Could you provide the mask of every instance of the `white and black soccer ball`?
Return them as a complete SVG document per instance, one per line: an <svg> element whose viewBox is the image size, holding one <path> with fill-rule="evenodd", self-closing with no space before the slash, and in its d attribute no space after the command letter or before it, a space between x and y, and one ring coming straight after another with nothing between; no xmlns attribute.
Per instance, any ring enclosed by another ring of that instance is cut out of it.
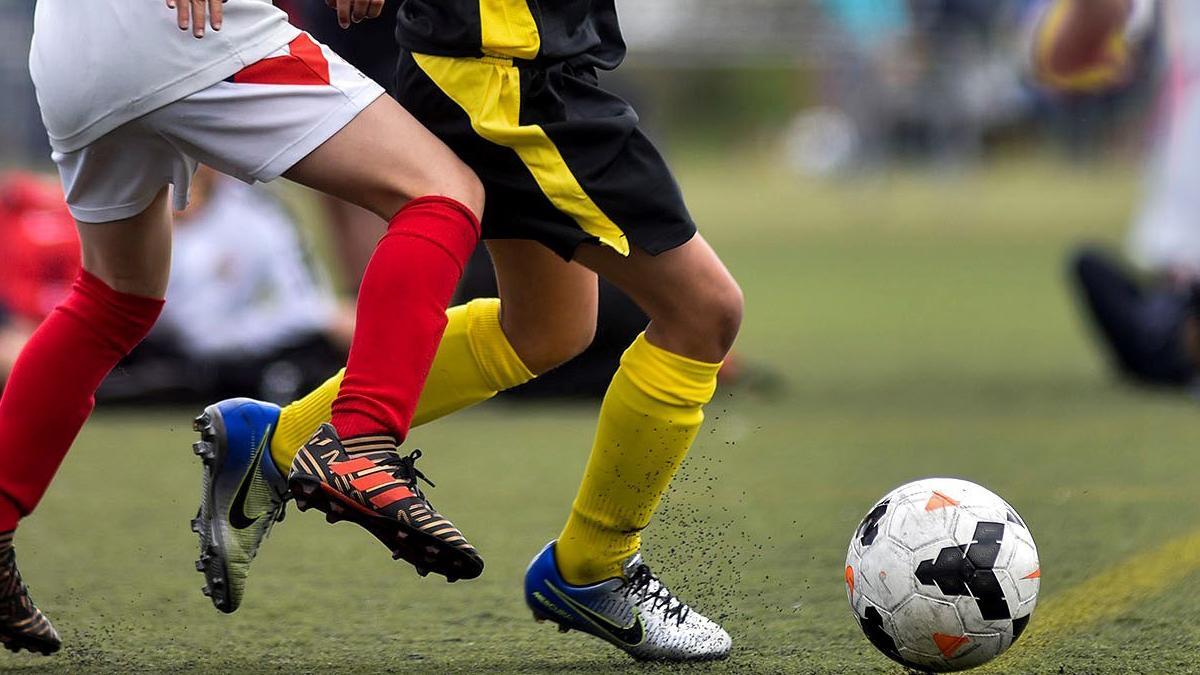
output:
<svg viewBox="0 0 1200 675"><path fill-rule="evenodd" d="M891 659L918 671L947 672L975 667L994 659L1016 642L1028 625L1036 604L1040 581L1040 567L1035 543L1024 521L1008 503L985 488L963 480L936 478L906 484L885 496L866 515L850 542L845 571L848 598L854 615L871 643Z"/></svg>

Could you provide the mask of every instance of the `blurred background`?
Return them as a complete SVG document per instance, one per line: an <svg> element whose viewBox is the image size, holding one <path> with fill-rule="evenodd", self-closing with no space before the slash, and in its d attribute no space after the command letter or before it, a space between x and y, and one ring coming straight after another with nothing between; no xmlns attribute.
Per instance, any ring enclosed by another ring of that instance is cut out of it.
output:
<svg viewBox="0 0 1200 675"><path fill-rule="evenodd" d="M1200 547L1136 597L1083 611L1054 606L1054 600L1130 557L1192 531L1198 521L1194 396L1200 339L1194 296L1200 253L1193 160L1200 155L1196 84L1200 30L1168 8L1140 41L1136 78L1105 95L1069 96L1042 91L1029 78L1030 37L1040 0L620 0L630 58L601 81L631 100L675 167L701 229L730 265L749 298L745 326L705 432L648 540L683 570L672 578L697 603L730 602L728 623L752 672L777 672L800 658L842 674L881 664L846 613L840 579L845 540L872 501L899 483L938 473L982 482L1010 500L1032 525L1042 552L1053 660L1028 667L1045 673L1065 662L1094 673L1200 644L1196 621L1166 620L1197 611L1172 589L1200 587ZM232 645L217 653L205 639L221 632L198 593L180 600L177 582L192 564L186 521L195 485L186 426L195 405L234 393L286 401L340 366L350 332L355 281L381 225L367 216L286 185L251 188L206 174L189 211L181 216L167 313L159 330L106 382L100 409L38 517L67 542L29 531L39 568L99 588L141 618L100 629L110 606L66 593L40 595L63 623L94 627L90 656L138 669L198 654L237 669L297 667L307 633L264 660L251 646ZM486 623L467 607L463 591L402 583L409 605L430 618L431 637L404 644L376 665L448 670L486 666L552 672L571 659L583 671L621 665L585 641L553 642L527 622L513 589L526 559L555 531L571 499L593 426L596 402L621 352L646 321L628 301L606 288L598 342L580 360L499 402L418 431L413 442L435 446L425 467L436 480L463 459L488 468L436 493L490 556L489 577L470 587L494 603ZM2 366L64 289L78 256L52 171L26 65L33 2L0 0L0 206ZM289 582L324 583L311 557L387 574L356 535L299 518L270 542L238 626L308 614ZM387 85L391 27L384 20L339 34L322 0L291 0L285 6L298 22ZM90 507L172 532L134 564L120 556L120 538L100 537L74 516ZM363 648L382 599L364 587L344 596L365 609L331 630L341 649ZM116 455L146 491L118 498L94 485ZM135 641L154 638L153 617L187 617L190 629L154 654ZM464 297L494 293L486 256L479 255L459 292ZM455 657L435 644L466 624L477 632ZM98 551L105 560L81 572L76 562ZM489 529L502 505L511 529Z"/></svg>
<svg viewBox="0 0 1200 675"><path fill-rule="evenodd" d="M897 176L913 176L948 193L962 193L964 180L1025 162L1041 171L1076 173L1099 167L1137 167L1147 146L1160 89L1155 75L1170 58L1151 34L1136 83L1104 97L1050 97L1029 83L1027 57L1034 18L1047 3L1037 0L745 0L734 5L713 0L664 0L645 7L620 3L631 58L619 71L605 76L605 84L628 98L684 176L696 174L693 197L711 194L707 180L728 191L769 188L789 197L788 239L810 230L862 230L860 190L883 190ZM342 359L353 327L352 307L354 288L381 226L366 213L286 187L246 188L214 175L205 175L191 211L181 217L170 310L152 339L111 378L100 398L110 402L195 402L241 392L284 402L320 381ZM0 0L0 165L6 172L1 229L19 263L4 278L0 301L8 317L0 366L2 376L21 342L70 281L73 265L70 221L56 205L55 186L35 179L52 169L25 60L33 7L21 0ZM646 321L630 302L606 287L605 315L597 345L577 362L513 395L600 395L620 353ZM280 0L292 17L384 85L390 82L394 53L389 20L340 31L322 1ZM723 376L765 390L779 388L784 380L768 361L740 351ZM461 291L463 297L494 294L489 263L481 251ZM701 220L710 237L734 236L765 224L710 217ZM196 319L207 316L239 317L214 329ZM1097 237L1123 218L1117 214L1093 224ZM964 217L957 228L977 228L980 219ZM753 176L770 173L769 185ZM257 241L238 241L238 231Z"/></svg>

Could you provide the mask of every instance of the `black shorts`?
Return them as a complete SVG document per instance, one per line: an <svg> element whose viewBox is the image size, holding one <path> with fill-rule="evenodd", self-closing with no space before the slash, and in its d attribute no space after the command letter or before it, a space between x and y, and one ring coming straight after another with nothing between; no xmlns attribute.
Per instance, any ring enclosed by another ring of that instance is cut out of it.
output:
<svg viewBox="0 0 1200 675"><path fill-rule="evenodd" d="M515 65L509 59L430 56L405 51L400 56L395 91L396 100L447 144L478 174L488 193L482 232L485 239L533 239L569 260L581 243L601 243L627 255L632 247L655 255L688 242L697 232L677 184L664 159L638 127L638 116L627 102L599 87L594 69L561 64L549 66Z"/></svg>

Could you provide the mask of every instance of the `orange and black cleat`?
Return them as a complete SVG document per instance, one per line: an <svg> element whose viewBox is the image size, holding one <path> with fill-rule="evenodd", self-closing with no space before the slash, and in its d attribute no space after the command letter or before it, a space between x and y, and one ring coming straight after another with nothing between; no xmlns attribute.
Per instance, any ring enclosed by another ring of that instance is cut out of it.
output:
<svg viewBox="0 0 1200 675"><path fill-rule="evenodd" d="M325 423L300 451L293 462L288 482L297 507L302 511L314 508L324 513L329 522L351 521L365 528L391 550L394 558L409 561L423 577L432 572L446 577L449 582L479 577L483 569L483 562L477 551L454 525L435 510L425 497L417 483L418 479L433 485L413 464L422 455L418 449L409 455L399 455L395 438L387 436L356 437L342 442L331 425Z"/></svg>
<svg viewBox="0 0 1200 675"><path fill-rule="evenodd" d="M0 644L12 652L18 652L23 649L49 656L61 648L61 639L48 619L34 604L16 566L12 542L14 531L0 533Z"/></svg>

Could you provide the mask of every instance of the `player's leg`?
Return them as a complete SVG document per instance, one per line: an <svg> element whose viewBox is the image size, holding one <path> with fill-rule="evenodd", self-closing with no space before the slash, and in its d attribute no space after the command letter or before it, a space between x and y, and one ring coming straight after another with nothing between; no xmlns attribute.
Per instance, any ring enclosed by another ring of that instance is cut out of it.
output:
<svg viewBox="0 0 1200 675"><path fill-rule="evenodd" d="M11 537L19 519L31 513L40 501L67 452L93 408L95 390L106 375L149 331L161 311L170 261L170 216L166 190L161 190L144 212L122 221L79 224L84 265L68 297L47 316L18 357L0 403L0 640L9 648L51 653L61 645L56 631L28 598L15 564Z"/></svg>
<svg viewBox="0 0 1200 675"><path fill-rule="evenodd" d="M606 246L581 246L575 258L621 288L651 317L650 326L624 354L602 405L594 444L571 514L559 538L533 560L526 577L526 598L536 617L590 632L615 644L637 658L674 661L721 658L728 654L732 640L720 626L684 604L653 574L640 555L640 532L646 527L693 442L716 387L717 372L739 329L743 302L740 289L706 241L697 235L685 244L655 256L636 249L626 258ZM594 620L596 615L612 618L608 627Z"/></svg>
<svg viewBox="0 0 1200 675"><path fill-rule="evenodd" d="M729 652L731 639L719 625L683 604L652 572L640 556L640 532L646 527L693 442L704 417L703 408L715 393L717 372L739 329L743 302L740 289L706 241L697 235L685 244L655 256L636 249L626 258L606 247L582 246L575 258L626 291L652 319L647 331L626 351L603 402L595 442L570 517L559 538L534 559L526 578L527 600L535 616L599 635L638 658L672 660L723 658ZM587 619L586 610L613 618L609 628Z"/></svg>
<svg viewBox="0 0 1200 675"><path fill-rule="evenodd" d="M214 542L231 543L226 531L238 522L259 533L270 527L269 513L282 508L283 496L289 489L300 509L317 508L331 521L346 519L363 526L400 558L452 578L471 578L482 572L482 560L460 532L434 510L416 482L420 476L413 463L419 455L401 456L397 449L407 435L415 406L446 323L445 311L466 262L478 241L484 191L477 178L455 155L394 101L329 51L302 35L289 46L287 58L318 65L330 75L297 95L297 85L280 85L277 78L258 78L253 68L149 116L149 123L200 160L235 176L266 181L281 175L371 211L389 222L362 279L357 306L357 320L345 377L333 406L332 420L309 439L288 473L287 487L276 485L254 505L250 495L235 494L235 502L202 507L198 525L203 556ZM209 480L227 464L218 447L198 446ZM211 591L229 581L205 565ZM213 420L201 418L196 426L205 435L214 434ZM239 459L248 467L262 464L257 454ZM280 106L295 106L292 116L277 117ZM244 140L250 132L262 132L251 141Z"/></svg>
<svg viewBox="0 0 1200 675"><path fill-rule="evenodd" d="M500 240L488 242L498 276L501 298L475 300L447 311L448 323L412 421L418 426L493 397L497 392L516 386L585 350L594 332L597 290L596 274L581 266L567 263L533 241ZM198 568L207 575L207 591L218 609L230 613L240 606L250 563L283 503L282 499L254 501L254 495L272 495L271 485L280 486L299 449L318 427L328 422L342 379L341 372L305 397L281 410L272 404L242 398L224 401L207 408L198 425L203 437L196 447L215 471L195 525L204 538L210 509L231 505L247 480L251 486L244 514L233 508L222 536L205 540ZM251 459L264 443L270 446L269 456L256 463Z"/></svg>
<svg viewBox="0 0 1200 675"><path fill-rule="evenodd" d="M688 243L655 257L635 250L627 259L604 247L581 247L577 259L625 291L651 318L649 326L625 354L603 405L594 449L570 519L559 541L559 563L566 579L575 583L592 583L612 576L640 546L640 531L645 528L696 435L703 418L702 408L714 395L718 368L733 344L741 322L743 299L736 282L704 239L699 234ZM634 485L620 479L629 474L648 476L648 480Z"/></svg>
<svg viewBox="0 0 1200 675"><path fill-rule="evenodd" d="M499 299L477 299L447 311L447 327L414 414L413 425L417 427L486 400L550 370L588 348L594 335L597 300L597 275L582 266L566 262L541 245L529 240L493 240L487 243L497 276ZM271 441L271 453L278 466L289 466L299 447L319 425L329 420L331 406L343 380L340 372L310 394L283 409Z"/></svg>

